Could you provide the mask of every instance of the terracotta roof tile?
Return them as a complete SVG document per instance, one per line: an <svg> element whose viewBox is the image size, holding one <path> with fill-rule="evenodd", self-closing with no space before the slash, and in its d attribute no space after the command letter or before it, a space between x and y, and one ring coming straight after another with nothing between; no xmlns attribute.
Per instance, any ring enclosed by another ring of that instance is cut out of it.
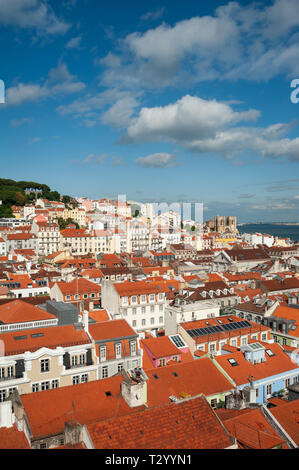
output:
<svg viewBox="0 0 299 470"><path fill-rule="evenodd" d="M129 415L87 426L94 445L98 449L162 449L223 449L231 446L234 442L216 416L203 396L177 403L168 404Z"/></svg>

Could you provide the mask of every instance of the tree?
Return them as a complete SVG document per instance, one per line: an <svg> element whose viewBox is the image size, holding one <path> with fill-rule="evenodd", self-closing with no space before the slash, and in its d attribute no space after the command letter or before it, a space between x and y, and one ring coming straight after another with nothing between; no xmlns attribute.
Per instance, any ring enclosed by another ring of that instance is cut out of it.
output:
<svg viewBox="0 0 299 470"><path fill-rule="evenodd" d="M14 197L16 205L21 206L23 206L25 202L25 196L20 192L16 192Z"/></svg>
<svg viewBox="0 0 299 470"><path fill-rule="evenodd" d="M6 204L1 204L0 207L0 218L14 218L13 212L10 206L4 205Z"/></svg>

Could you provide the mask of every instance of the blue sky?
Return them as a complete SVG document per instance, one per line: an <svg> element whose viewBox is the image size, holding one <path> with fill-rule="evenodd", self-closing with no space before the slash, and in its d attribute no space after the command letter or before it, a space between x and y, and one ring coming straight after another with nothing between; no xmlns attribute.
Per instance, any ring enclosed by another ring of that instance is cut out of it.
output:
<svg viewBox="0 0 299 470"><path fill-rule="evenodd" d="M42 182L65 194L95 198L125 194L128 199L138 200L204 202L205 220L217 214L238 216L239 221L298 221L299 195L299 144L298 127L299 105L291 102L291 81L299 77L299 0L280 0L259 3L243 2L174 0L164 1L120 1L100 2L96 0L0 0L0 36L2 57L0 75L6 86L6 104L0 104L1 177Z"/></svg>

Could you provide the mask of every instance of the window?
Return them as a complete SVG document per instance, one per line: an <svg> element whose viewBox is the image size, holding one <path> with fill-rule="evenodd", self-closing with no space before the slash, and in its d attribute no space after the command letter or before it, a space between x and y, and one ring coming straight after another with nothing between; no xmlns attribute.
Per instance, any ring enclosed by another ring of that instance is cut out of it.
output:
<svg viewBox="0 0 299 470"><path fill-rule="evenodd" d="M150 294L149 297L149 299L150 301L154 301L155 299L155 295L154 294Z"/></svg>
<svg viewBox="0 0 299 470"><path fill-rule="evenodd" d="M39 384L38 383L36 384L32 384L32 392L38 392L39 390Z"/></svg>
<svg viewBox="0 0 299 470"><path fill-rule="evenodd" d="M146 309L144 308L146 307L142 307L141 309L141 313L144 314L145 314Z"/></svg>
<svg viewBox="0 0 299 470"><path fill-rule="evenodd" d="M237 341L238 340L234 339L232 340L231 341L231 346L236 347L237 345Z"/></svg>
<svg viewBox="0 0 299 470"><path fill-rule="evenodd" d="M131 299L131 303L137 303L137 297L136 296L132 296Z"/></svg>
<svg viewBox="0 0 299 470"><path fill-rule="evenodd" d="M6 390L0 390L0 402L3 402L5 400L6 396Z"/></svg>
<svg viewBox="0 0 299 470"><path fill-rule="evenodd" d="M158 299L161 300L163 300L163 294L161 293L158 294Z"/></svg>
<svg viewBox="0 0 299 470"><path fill-rule="evenodd" d="M108 377L108 366L106 366L102 368L102 377L103 379Z"/></svg>
<svg viewBox="0 0 299 470"><path fill-rule="evenodd" d="M141 302L146 302L146 296L145 295L141 295Z"/></svg>
<svg viewBox="0 0 299 470"><path fill-rule="evenodd" d="M152 317L150 320L151 325L153 325L155 323L155 319Z"/></svg>
<svg viewBox="0 0 299 470"><path fill-rule="evenodd" d="M135 355L136 353L136 341L131 341L130 345L131 355Z"/></svg>
<svg viewBox="0 0 299 470"><path fill-rule="evenodd" d="M213 343L209 345L209 352L211 353L215 353L216 349L216 345L217 344Z"/></svg>
<svg viewBox="0 0 299 470"><path fill-rule="evenodd" d="M136 308L134 308L136 307L132 308L132 314L135 315L136 315Z"/></svg>
<svg viewBox="0 0 299 470"><path fill-rule="evenodd" d="M155 306L152 305L150 308L150 312L153 313L154 313L155 309Z"/></svg>
<svg viewBox="0 0 299 470"><path fill-rule="evenodd" d="M128 302L128 297L122 297L122 302L123 304L127 304Z"/></svg>
<svg viewBox="0 0 299 470"><path fill-rule="evenodd" d="M119 363L118 366L118 372L121 372L123 369L123 363Z"/></svg>
<svg viewBox="0 0 299 470"><path fill-rule="evenodd" d="M273 350L267 349L266 348L266 352L269 357L275 356L275 354L271 351Z"/></svg>
<svg viewBox="0 0 299 470"><path fill-rule="evenodd" d="M261 340L264 341L268 340L267 339L267 333L263 333L261 336Z"/></svg>
<svg viewBox="0 0 299 470"><path fill-rule="evenodd" d="M14 370L13 366L9 366L7 369L7 377L13 377L13 374Z"/></svg>
<svg viewBox="0 0 299 470"><path fill-rule="evenodd" d="M159 323L163 323L163 318L161 315L159 318Z"/></svg>
<svg viewBox="0 0 299 470"><path fill-rule="evenodd" d="M294 376L293 378L293 382L294 384L299 382L299 376Z"/></svg>
<svg viewBox="0 0 299 470"><path fill-rule="evenodd" d="M3 378L4 378L5 374L5 369L4 368L0 368L0 379Z"/></svg>
<svg viewBox="0 0 299 470"><path fill-rule="evenodd" d="M77 366L78 358L77 356L72 356L71 360L73 368L75 366Z"/></svg>
<svg viewBox="0 0 299 470"><path fill-rule="evenodd" d="M163 311L163 305L159 305L159 310L160 312Z"/></svg>
<svg viewBox="0 0 299 470"><path fill-rule="evenodd" d="M272 384L268 384L270 385L267 385L266 389L266 393L267 395L271 395L272 391Z"/></svg>
<svg viewBox="0 0 299 470"><path fill-rule="evenodd" d="M285 379L285 388L287 388L290 384L290 378L286 378L288 379Z"/></svg>
<svg viewBox="0 0 299 470"><path fill-rule="evenodd" d="M259 394L259 390L257 387L256 392L256 398L258 398Z"/></svg>
<svg viewBox="0 0 299 470"><path fill-rule="evenodd" d="M145 326L146 324L146 320L144 319L142 319L142 326Z"/></svg>
<svg viewBox="0 0 299 470"><path fill-rule="evenodd" d="M80 354L79 359L79 361L80 365L84 365L85 363L85 354Z"/></svg>
<svg viewBox="0 0 299 470"><path fill-rule="evenodd" d="M136 327L137 322L135 321L137 320L133 320L132 322L132 326L135 327Z"/></svg>
<svg viewBox="0 0 299 470"><path fill-rule="evenodd" d="M40 442L40 449L47 449L47 443L46 442L42 442L41 444Z"/></svg>
<svg viewBox="0 0 299 470"><path fill-rule="evenodd" d="M50 388L50 382L48 381L44 382L42 382L41 385L41 390L49 390Z"/></svg>
<svg viewBox="0 0 299 470"><path fill-rule="evenodd" d="M165 366L166 364L166 360L164 359L160 359L159 362L159 366Z"/></svg>
<svg viewBox="0 0 299 470"><path fill-rule="evenodd" d="M115 345L115 349L116 357L121 357L121 343L118 343Z"/></svg>
<svg viewBox="0 0 299 470"><path fill-rule="evenodd" d="M41 372L49 372L50 368L50 363L49 359L43 359L40 361L41 367Z"/></svg>
<svg viewBox="0 0 299 470"><path fill-rule="evenodd" d="M100 357L101 361L105 361L106 359L106 346L101 346L100 349Z"/></svg>
<svg viewBox="0 0 299 470"><path fill-rule="evenodd" d="M127 308L123 309L123 315L126 316L127 316L127 309L125 309Z"/></svg>
<svg viewBox="0 0 299 470"><path fill-rule="evenodd" d="M81 382L84 383L88 382L88 374L82 374L81 377Z"/></svg>
<svg viewBox="0 0 299 470"><path fill-rule="evenodd" d="M241 343L242 345L246 345L247 343L247 337L243 337L241 341L243 341Z"/></svg>
<svg viewBox="0 0 299 470"><path fill-rule="evenodd" d="M58 383L59 385L58 379L54 379L53 381L52 379L51 386L52 384L52 389L58 388Z"/></svg>
<svg viewBox="0 0 299 470"><path fill-rule="evenodd" d="M217 399L212 399L211 402L211 406L213 409L217 408Z"/></svg>
<svg viewBox="0 0 299 470"><path fill-rule="evenodd" d="M72 379L73 386L74 385L79 384L80 378L78 375L77 376L73 376Z"/></svg>
<svg viewBox="0 0 299 470"><path fill-rule="evenodd" d="M287 342L286 338L282 338L282 345L286 345L287 343Z"/></svg>

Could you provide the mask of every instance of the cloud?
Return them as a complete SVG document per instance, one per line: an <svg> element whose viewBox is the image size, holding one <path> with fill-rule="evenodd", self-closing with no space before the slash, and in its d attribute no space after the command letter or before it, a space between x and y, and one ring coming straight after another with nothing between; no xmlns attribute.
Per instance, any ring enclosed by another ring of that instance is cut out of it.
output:
<svg viewBox="0 0 299 470"><path fill-rule="evenodd" d="M67 43L65 47L68 49L75 49L79 47L81 42L82 38L81 36L77 36L70 39Z"/></svg>
<svg viewBox="0 0 299 470"><path fill-rule="evenodd" d="M14 119L10 121L10 125L13 127L18 127L24 124L29 124L34 120L31 118L23 118L19 119Z"/></svg>
<svg viewBox="0 0 299 470"><path fill-rule="evenodd" d="M30 145L36 143L40 142L41 140L41 138L39 137L35 137L30 139L29 138L28 142Z"/></svg>
<svg viewBox="0 0 299 470"><path fill-rule="evenodd" d="M102 154L97 156L94 154L89 154L82 162L83 164L87 164L91 162L95 163L99 165L104 165L109 164L112 166L120 166L124 165L124 162L122 157L117 157L113 155L111 156L107 154Z"/></svg>
<svg viewBox="0 0 299 470"><path fill-rule="evenodd" d="M47 1L39 0L0 0L0 23L6 26L14 26L22 28L35 29L41 35L51 35L64 34L67 32L71 25L56 16L52 8Z"/></svg>
<svg viewBox="0 0 299 470"><path fill-rule="evenodd" d="M161 8L151 12L147 12L147 13L141 16L141 20L144 21L149 21L147 20L154 21L155 21L159 19L163 16L165 9L164 7Z"/></svg>
<svg viewBox="0 0 299 470"><path fill-rule="evenodd" d="M171 25L164 22L155 28L140 32L136 31L117 41L117 55L109 52L106 62L101 62L106 67L102 75L102 83L108 86L118 86L129 89L159 88L170 85L189 85L212 80L227 80L234 81L238 79L266 81L281 74L294 77L299 73L299 46L297 38L299 25L298 12L298 0L275 0L271 6L253 2L248 5L242 5L236 2L230 2L215 9L214 14L207 16L198 16L183 20ZM162 14L160 9L155 12L147 12L142 19L154 19L154 15ZM114 60L110 60L113 54Z"/></svg>
<svg viewBox="0 0 299 470"><path fill-rule="evenodd" d="M130 123L132 115L139 104L138 98L140 94L134 94L128 91L123 91L116 89L110 89L94 94L87 94L67 105L61 105L56 109L62 116L71 115L77 118L84 118L84 122L87 127L92 127L99 123L110 125L117 127L125 127Z"/></svg>
<svg viewBox="0 0 299 470"><path fill-rule="evenodd" d="M152 154L145 157L140 157L135 160L136 164L142 167L151 168L170 168L177 165L179 163L178 162L175 156L167 153L154 153L156 154Z"/></svg>
<svg viewBox="0 0 299 470"><path fill-rule="evenodd" d="M11 87L6 90L6 106L15 106L20 105L26 102L34 102L41 99L48 98L53 98L61 94L68 94L78 92L85 88L85 84L77 80L75 76L70 74L65 63L59 63L57 66L51 69L48 75L48 79L42 84L26 83L28 84L20 83Z"/></svg>
<svg viewBox="0 0 299 470"><path fill-rule="evenodd" d="M215 100L208 101L194 96L186 95L174 103L162 107L146 108L142 108L138 116L129 126L124 140L131 141L145 141L168 140L186 145L192 140L214 138L217 132L226 126L244 120L255 120L259 115L259 111L255 110L250 110L242 113L234 112L230 106Z"/></svg>
<svg viewBox="0 0 299 470"><path fill-rule="evenodd" d="M235 112L231 106L215 100L204 100L198 97L186 95L174 103L162 107L142 108L137 117L133 119L126 132L120 140L121 143L140 142L157 142L162 141L175 143L194 153L201 154L219 154L228 160L248 152L264 158L286 158L292 161L299 161L299 139L279 138L293 127L294 123L289 124L279 123L266 128L258 127L248 127L237 125L243 121L255 121L261 113L257 110L251 109L241 112ZM237 164L243 164L240 160Z"/></svg>

